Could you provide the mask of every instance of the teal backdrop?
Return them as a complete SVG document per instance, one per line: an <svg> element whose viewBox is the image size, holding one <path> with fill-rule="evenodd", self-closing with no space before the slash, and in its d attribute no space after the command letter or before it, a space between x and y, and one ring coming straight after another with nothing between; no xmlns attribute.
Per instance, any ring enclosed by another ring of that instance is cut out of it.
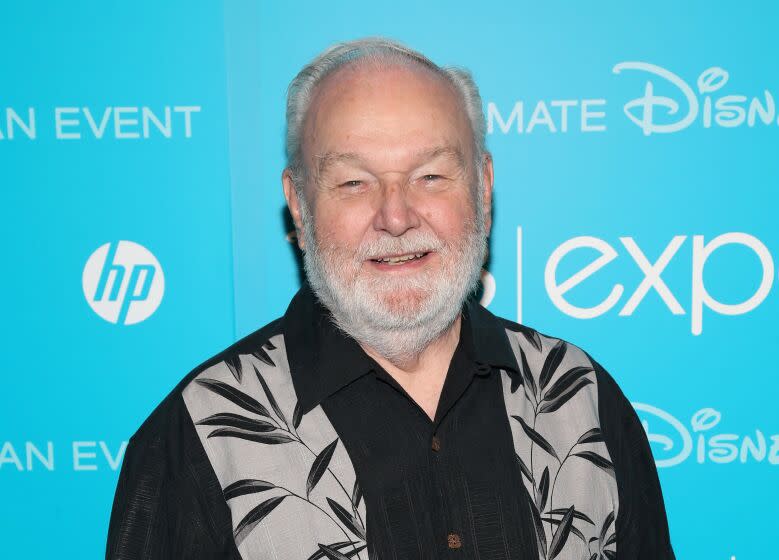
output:
<svg viewBox="0 0 779 560"><path fill-rule="evenodd" d="M287 84L303 64L333 42L371 35L388 35L420 50L440 64L469 67L481 89L496 172L494 227L482 301L491 311L582 346L610 371L637 409L649 436L662 483L674 547L680 560L764 560L778 557L776 524L779 516L778 312L779 102L779 6L750 0L736 5L661 0L646 4L506 1L448 2L192 2L137 2L15 3L0 7L0 169L4 308L0 425L0 558L101 558L111 505L126 440L177 381L203 360L283 313L299 282L294 249L287 240L280 176L283 165L284 102Z"/></svg>

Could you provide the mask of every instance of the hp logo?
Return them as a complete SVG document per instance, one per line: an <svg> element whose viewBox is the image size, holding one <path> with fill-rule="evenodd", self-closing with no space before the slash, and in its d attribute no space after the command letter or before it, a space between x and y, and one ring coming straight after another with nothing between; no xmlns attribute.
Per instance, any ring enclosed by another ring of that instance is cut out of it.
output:
<svg viewBox="0 0 779 560"><path fill-rule="evenodd" d="M82 285L85 298L92 309L106 321L126 325L138 323L150 317L158 307L162 299L164 291L164 274L158 261L148 249L134 242L122 240L116 243L106 243L92 253L85 264L82 275Z"/></svg>

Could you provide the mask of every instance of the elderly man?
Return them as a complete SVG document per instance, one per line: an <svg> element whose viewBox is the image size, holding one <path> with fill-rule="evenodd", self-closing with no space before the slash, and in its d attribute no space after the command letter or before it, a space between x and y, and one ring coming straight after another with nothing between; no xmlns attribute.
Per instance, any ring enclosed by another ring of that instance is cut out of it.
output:
<svg viewBox="0 0 779 560"><path fill-rule="evenodd" d="M367 39L333 46L298 73L289 89L287 112L287 166L282 175L283 190L296 228L307 280L283 315L194 369L152 414L129 442L114 503L107 548L108 558L381 559L673 559L661 492L648 441L636 415L610 375L580 347L491 314L471 298L479 281L491 223L493 163L485 147L485 124L478 90L467 72L438 66L419 53L386 39Z"/></svg>

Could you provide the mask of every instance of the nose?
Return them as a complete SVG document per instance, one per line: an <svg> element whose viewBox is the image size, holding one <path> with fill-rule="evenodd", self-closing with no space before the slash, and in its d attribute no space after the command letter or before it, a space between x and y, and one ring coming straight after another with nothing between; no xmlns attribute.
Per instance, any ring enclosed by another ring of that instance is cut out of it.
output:
<svg viewBox="0 0 779 560"><path fill-rule="evenodd" d="M374 217L374 228L378 231L384 231L393 236L400 236L410 229L420 226L420 218L414 208L407 188L400 181L392 181L384 184L380 190L379 208Z"/></svg>

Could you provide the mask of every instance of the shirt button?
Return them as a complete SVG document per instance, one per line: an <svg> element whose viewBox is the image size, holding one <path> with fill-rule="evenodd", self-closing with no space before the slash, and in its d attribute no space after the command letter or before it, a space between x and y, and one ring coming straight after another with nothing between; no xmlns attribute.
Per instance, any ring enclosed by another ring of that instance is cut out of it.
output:
<svg viewBox="0 0 779 560"><path fill-rule="evenodd" d="M447 540L448 548L453 549L459 549L462 545L462 541L460 535L456 533L448 533Z"/></svg>
<svg viewBox="0 0 779 560"><path fill-rule="evenodd" d="M436 452L440 451L441 447L441 443L439 438L437 436L433 436L432 438L431 445L431 449Z"/></svg>
<svg viewBox="0 0 779 560"><path fill-rule="evenodd" d="M475 370L477 375L486 375L490 373L491 371L491 366L487 364L480 362L476 362L476 368Z"/></svg>

